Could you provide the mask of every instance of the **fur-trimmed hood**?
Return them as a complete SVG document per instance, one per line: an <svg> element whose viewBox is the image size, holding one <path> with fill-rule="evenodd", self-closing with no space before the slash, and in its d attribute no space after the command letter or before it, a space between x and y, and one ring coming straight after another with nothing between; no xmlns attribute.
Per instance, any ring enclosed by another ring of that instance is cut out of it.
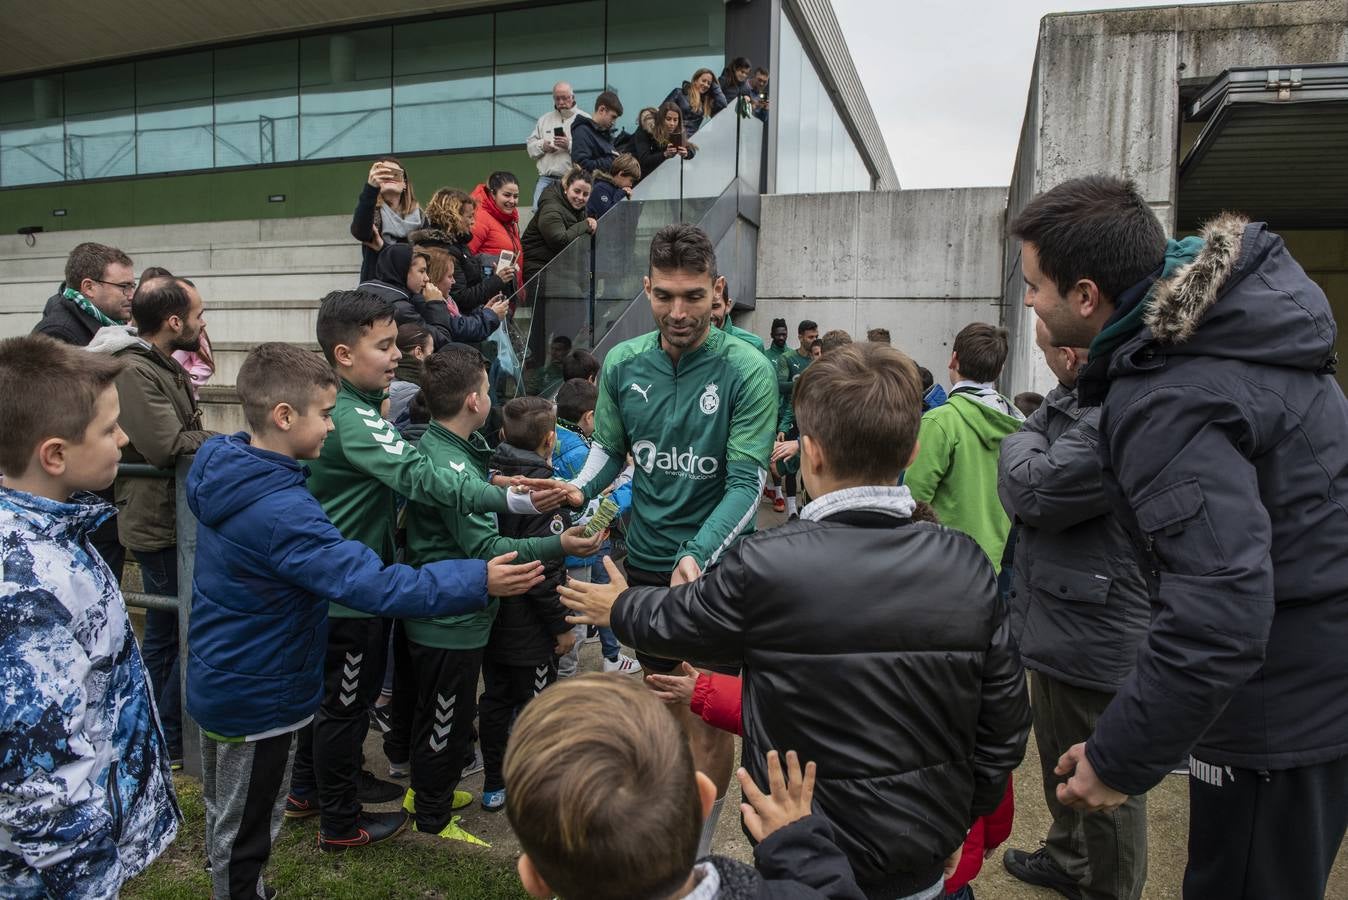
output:
<svg viewBox="0 0 1348 900"><path fill-rule="evenodd" d="M1336 328L1326 295L1289 253L1281 237L1269 231L1265 222L1252 222L1237 214L1225 213L1208 222L1200 231L1205 245L1194 260L1157 284L1146 302L1145 327L1115 354L1111 374L1154 366L1155 353L1135 359L1135 352L1150 344L1164 356L1208 356L1318 371L1326 370L1333 360Z"/></svg>

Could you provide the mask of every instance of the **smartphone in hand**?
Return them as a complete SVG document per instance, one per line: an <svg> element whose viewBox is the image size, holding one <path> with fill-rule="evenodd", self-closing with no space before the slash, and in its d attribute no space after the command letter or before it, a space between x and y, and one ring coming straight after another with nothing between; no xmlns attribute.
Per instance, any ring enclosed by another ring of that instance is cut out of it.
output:
<svg viewBox="0 0 1348 900"><path fill-rule="evenodd" d="M565 130L563 126L558 126L553 128L553 133L554 137L563 137L565 133Z"/></svg>
<svg viewBox="0 0 1348 900"><path fill-rule="evenodd" d="M504 250L500 252L498 262L498 268L501 267L512 265L515 259L515 255L514 251L508 250Z"/></svg>

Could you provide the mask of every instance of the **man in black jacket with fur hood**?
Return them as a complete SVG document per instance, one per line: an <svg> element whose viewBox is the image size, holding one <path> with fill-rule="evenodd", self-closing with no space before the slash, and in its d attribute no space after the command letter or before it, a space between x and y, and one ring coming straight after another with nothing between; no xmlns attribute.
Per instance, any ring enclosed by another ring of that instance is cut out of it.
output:
<svg viewBox="0 0 1348 900"><path fill-rule="evenodd" d="M1109 810L1156 784L1186 753L1190 755L1190 838L1184 893L1188 898L1321 897L1348 821L1348 554L1348 401L1334 378L1336 328L1326 297L1265 225L1227 214L1205 225L1200 236L1167 242L1160 224L1131 182L1099 176L1069 181L1030 202L1011 227L1021 241L1026 298L1058 346L1091 346L1078 388L1082 405L1101 404L1101 452L1106 491L1138 546L1152 601L1152 620L1135 665L1088 740L1069 749L1058 765L1061 802L1083 810Z"/></svg>

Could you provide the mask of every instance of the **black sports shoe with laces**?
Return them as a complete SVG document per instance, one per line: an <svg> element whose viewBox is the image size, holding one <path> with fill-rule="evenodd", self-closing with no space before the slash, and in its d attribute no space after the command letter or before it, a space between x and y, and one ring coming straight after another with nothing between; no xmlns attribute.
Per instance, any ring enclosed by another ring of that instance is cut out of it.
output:
<svg viewBox="0 0 1348 900"><path fill-rule="evenodd" d="M359 814L353 831L349 834L334 836L327 835L320 830L318 836L318 846L322 851L334 852L368 846L387 840L395 836L407 826L408 815L401 809L394 812L374 812L364 811Z"/></svg>
<svg viewBox="0 0 1348 900"><path fill-rule="evenodd" d="M1071 900L1080 900L1081 895L1079 887L1074 879L1055 864L1047 855L1046 848L1042 847L1033 852L1013 849L1007 849L1003 860L1006 870L1013 876L1023 882L1048 888Z"/></svg>
<svg viewBox="0 0 1348 900"><path fill-rule="evenodd" d="M357 778L358 799L363 804L376 804L387 803L401 800L406 792L405 786L379 778L367 770L362 769Z"/></svg>

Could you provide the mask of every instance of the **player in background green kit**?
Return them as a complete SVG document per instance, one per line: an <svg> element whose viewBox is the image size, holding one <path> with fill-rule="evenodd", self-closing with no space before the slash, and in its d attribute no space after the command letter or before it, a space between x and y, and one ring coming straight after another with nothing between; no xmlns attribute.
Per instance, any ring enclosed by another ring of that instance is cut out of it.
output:
<svg viewBox="0 0 1348 900"><path fill-rule="evenodd" d="M664 227L653 237L645 288L658 330L618 344L607 354L601 370L592 444L584 468L572 482L571 504L581 506L613 481L630 452L634 460L632 517L628 535L627 577L632 585L670 586L694 581L743 535L753 531L759 495L765 483L778 406L777 380L763 352L711 325L717 273L715 251L706 233L692 225L681 224ZM673 708L688 736L697 766L717 783L718 800L704 827L700 856L708 850L733 763L733 737L709 726L685 707ZM681 661L649 656L635 649L646 672L667 673L679 668Z"/></svg>

